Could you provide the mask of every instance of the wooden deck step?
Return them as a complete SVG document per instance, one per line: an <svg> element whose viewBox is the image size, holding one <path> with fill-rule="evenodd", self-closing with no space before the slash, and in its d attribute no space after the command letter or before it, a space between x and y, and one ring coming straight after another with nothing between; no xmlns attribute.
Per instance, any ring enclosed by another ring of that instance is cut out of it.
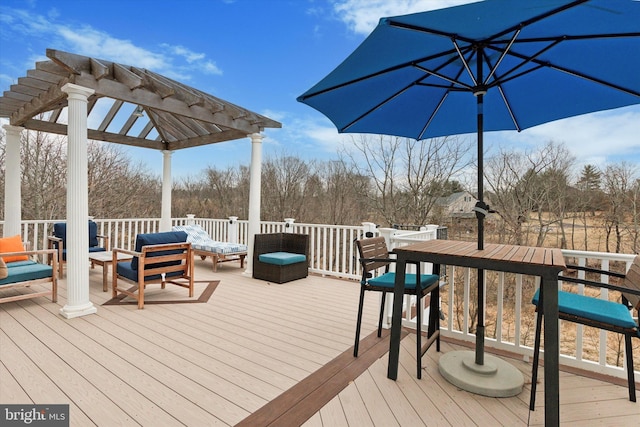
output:
<svg viewBox="0 0 640 427"><path fill-rule="evenodd" d="M382 338L377 338L377 331L373 332L360 342L358 358L353 358L353 346L294 386L237 424L237 427L269 426L273 427L284 426L301 425L322 408L381 357L388 352L389 344L389 330L383 330ZM403 331L403 338L408 332Z"/></svg>

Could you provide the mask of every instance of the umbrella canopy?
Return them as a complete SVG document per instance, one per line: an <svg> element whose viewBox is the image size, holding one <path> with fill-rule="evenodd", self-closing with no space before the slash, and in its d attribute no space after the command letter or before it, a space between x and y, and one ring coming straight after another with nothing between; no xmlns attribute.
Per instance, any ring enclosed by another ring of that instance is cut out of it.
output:
<svg viewBox="0 0 640 427"><path fill-rule="evenodd" d="M558 119L640 103L640 2L628 0L487 0L480 2L433 11L381 19L374 31L343 63L297 99L326 115L340 132L386 134L420 139L476 132L478 139L478 249L483 249L483 220L489 208L483 201L483 131L521 130ZM478 271L478 320L476 350L476 364L483 365L484 314L482 310L483 298L483 273Z"/></svg>
<svg viewBox="0 0 640 427"><path fill-rule="evenodd" d="M327 115L340 132L387 134L420 139L477 132L476 104L474 95L484 94L484 131L520 130L558 119L640 103L640 2L628 0L531 1L525 0L489 0L435 11L381 19L379 24L366 40L338 67L297 99Z"/></svg>

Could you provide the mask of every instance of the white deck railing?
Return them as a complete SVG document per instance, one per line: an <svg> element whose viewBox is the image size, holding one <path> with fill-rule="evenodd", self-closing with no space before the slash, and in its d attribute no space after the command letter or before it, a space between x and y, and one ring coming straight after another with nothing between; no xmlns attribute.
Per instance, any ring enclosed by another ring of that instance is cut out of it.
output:
<svg viewBox="0 0 640 427"><path fill-rule="evenodd" d="M486 346L509 351L529 358L532 354L536 314L530 301L538 282L537 278L500 272L485 271ZM390 248L436 237L436 226L416 232L374 228L372 224L359 226L342 226L288 222L261 222L261 232L294 232L310 234L310 271L318 274L360 280L361 272L354 241L369 232L385 235ZM567 323L561 326L561 360L563 364L619 377L625 376L623 343L613 334ZM441 323L442 335L468 341L475 341L475 269L447 266L441 292L441 309L444 319ZM159 218L131 218L127 219L95 219L99 234L110 236L110 246L132 249L136 234L159 231ZM175 218L172 225L182 225L192 222L199 224L216 240L227 241L231 239L246 244L248 233L248 222L227 219ZM624 263L628 269L635 255L563 250L563 254L574 263L608 270L613 263ZM57 220L41 221L22 221L22 239L32 243L33 249L47 248L47 237L52 234L53 225ZM405 326L415 327L414 319L404 318ZM405 309L415 303L412 299L406 298ZM421 271L430 273L430 265L424 265ZM609 298L609 294L604 290L600 298ZM636 356L636 376L640 374ZM635 348L639 347L639 340L634 340ZM584 288L579 287L577 292L584 292Z"/></svg>

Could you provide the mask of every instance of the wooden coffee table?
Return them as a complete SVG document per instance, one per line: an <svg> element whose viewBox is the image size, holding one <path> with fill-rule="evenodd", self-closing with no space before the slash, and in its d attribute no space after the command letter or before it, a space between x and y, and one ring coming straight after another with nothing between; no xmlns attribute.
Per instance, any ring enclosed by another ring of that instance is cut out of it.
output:
<svg viewBox="0 0 640 427"><path fill-rule="evenodd" d="M103 270L103 292L106 292L108 289L108 271L109 265L113 263L113 251L102 251L100 252L93 252L89 253L89 259L92 265L92 266L97 265L102 266ZM132 256L118 252L117 257L117 261L122 261L127 260L132 258Z"/></svg>

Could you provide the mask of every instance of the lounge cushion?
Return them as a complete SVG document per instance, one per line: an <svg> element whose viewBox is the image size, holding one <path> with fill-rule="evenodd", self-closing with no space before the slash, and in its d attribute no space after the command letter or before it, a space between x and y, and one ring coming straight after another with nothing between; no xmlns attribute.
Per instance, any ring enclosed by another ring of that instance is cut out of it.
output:
<svg viewBox="0 0 640 427"><path fill-rule="evenodd" d="M0 253L16 252L20 252L25 251L20 235L16 235L10 237L0 238ZM14 256L3 256L5 263L8 263L18 261L27 260L29 259L27 255L18 255Z"/></svg>
<svg viewBox="0 0 640 427"><path fill-rule="evenodd" d="M368 280L368 283L373 286L388 288L392 290L395 284L395 272L389 272L379 276ZM420 277L420 284L423 290L439 280L439 275L423 274ZM416 274L405 274L405 289L416 289Z"/></svg>
<svg viewBox="0 0 640 427"><path fill-rule="evenodd" d="M276 265L288 265L306 261L306 256L303 254L297 254L285 252L273 252L271 253L260 254L258 258L260 262Z"/></svg>
<svg viewBox="0 0 640 427"><path fill-rule="evenodd" d="M142 246L153 245L175 243L187 242L187 233L180 231L173 231L171 232L150 233L144 234L138 234L136 238L135 251L138 252L142 252ZM150 256L159 256L177 253L177 251L167 251L150 254ZM134 257L131 262L131 267L134 271L138 269L138 257ZM176 265L180 263L180 261L172 261L167 263L163 263L162 266L169 265ZM154 267L160 267L160 264L155 264Z"/></svg>
<svg viewBox="0 0 640 427"><path fill-rule="evenodd" d="M622 304L593 297L585 296L563 291L558 291L558 307L560 312L585 318L626 328L634 328L638 326L634 321L629 310ZM537 306L539 302L539 288L534 295L532 303Z"/></svg>
<svg viewBox="0 0 640 427"><path fill-rule="evenodd" d="M23 261L25 262L7 263L9 274L5 279L0 280L0 285L27 281L45 278L52 277L53 273L52 267L48 265L38 263L34 261Z"/></svg>
<svg viewBox="0 0 640 427"><path fill-rule="evenodd" d="M242 244L236 243L222 242L211 239L208 233L199 225L186 225L184 226L174 226L171 230L178 231L183 231L187 233L187 241L192 244L192 249L200 250L220 254L228 254L242 252L247 252L247 246Z"/></svg>

